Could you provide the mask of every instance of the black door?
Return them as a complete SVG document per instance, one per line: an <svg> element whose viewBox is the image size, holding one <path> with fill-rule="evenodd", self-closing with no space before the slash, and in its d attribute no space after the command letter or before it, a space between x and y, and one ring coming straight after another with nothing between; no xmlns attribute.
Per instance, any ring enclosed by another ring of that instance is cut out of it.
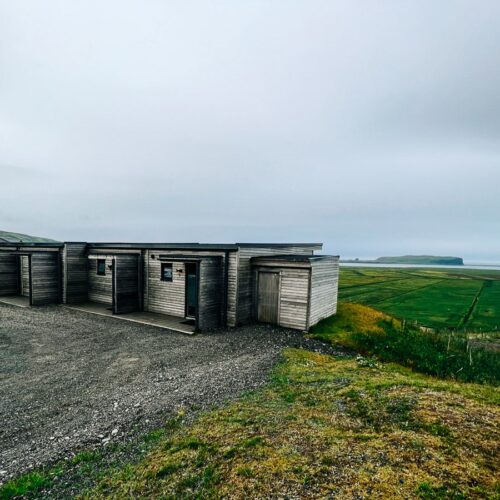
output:
<svg viewBox="0 0 500 500"><path fill-rule="evenodd" d="M186 317L191 318L196 318L198 306L198 286L197 263L185 263L186 277L186 309L185 313Z"/></svg>
<svg viewBox="0 0 500 500"><path fill-rule="evenodd" d="M139 311L139 275L140 263L138 255L118 255L113 260L112 276L113 290L113 313L117 314Z"/></svg>

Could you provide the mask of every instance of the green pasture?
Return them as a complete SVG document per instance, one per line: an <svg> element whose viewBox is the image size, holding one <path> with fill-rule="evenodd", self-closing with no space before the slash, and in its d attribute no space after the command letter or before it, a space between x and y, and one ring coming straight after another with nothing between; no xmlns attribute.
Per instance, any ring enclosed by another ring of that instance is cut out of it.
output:
<svg viewBox="0 0 500 500"><path fill-rule="evenodd" d="M382 268L342 267L339 288L340 299L345 302L357 303L370 306L399 318L416 321L423 325L435 328L463 328L468 330L493 331L500 329L500 271L490 270L407 268Z"/></svg>

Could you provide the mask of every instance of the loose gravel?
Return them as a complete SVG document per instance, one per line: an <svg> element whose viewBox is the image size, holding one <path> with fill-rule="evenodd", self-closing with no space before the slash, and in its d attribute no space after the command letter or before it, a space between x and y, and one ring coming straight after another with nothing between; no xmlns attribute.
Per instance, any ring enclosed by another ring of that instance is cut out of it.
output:
<svg viewBox="0 0 500 500"><path fill-rule="evenodd" d="M0 484L15 476L75 455L80 450L106 447L110 443L125 442L142 433L158 428L181 409L191 413L218 405L266 383L271 369L278 360L284 347L300 347L332 354L340 354L330 346L305 338L300 332L263 325L255 325L191 336L68 309L61 306L24 309L0 304Z"/></svg>

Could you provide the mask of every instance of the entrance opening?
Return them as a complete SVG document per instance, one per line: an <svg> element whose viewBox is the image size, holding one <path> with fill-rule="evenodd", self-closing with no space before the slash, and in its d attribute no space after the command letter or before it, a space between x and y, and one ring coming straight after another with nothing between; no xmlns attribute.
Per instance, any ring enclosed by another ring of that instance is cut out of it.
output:
<svg viewBox="0 0 500 500"><path fill-rule="evenodd" d="M185 263L186 279L186 285L185 316L188 318L195 319L197 314L198 304L198 276L197 269L198 267L196 263Z"/></svg>

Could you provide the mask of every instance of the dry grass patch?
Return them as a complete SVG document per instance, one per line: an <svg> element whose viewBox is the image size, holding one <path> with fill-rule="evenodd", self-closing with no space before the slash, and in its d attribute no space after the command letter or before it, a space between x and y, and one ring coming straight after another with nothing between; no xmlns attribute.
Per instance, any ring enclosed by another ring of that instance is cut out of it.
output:
<svg viewBox="0 0 500 500"><path fill-rule="evenodd" d="M439 380L392 365L365 366L355 359L338 359L302 350L289 349L285 354L286 359L276 370L269 386L226 407L203 415L193 425L182 427L167 438L137 466L129 467L102 481L96 489L88 493L88 497L152 496L166 498L322 497L336 495L347 498L410 497L432 498L495 497L498 493L498 451L500 415L498 390L492 387Z"/></svg>

